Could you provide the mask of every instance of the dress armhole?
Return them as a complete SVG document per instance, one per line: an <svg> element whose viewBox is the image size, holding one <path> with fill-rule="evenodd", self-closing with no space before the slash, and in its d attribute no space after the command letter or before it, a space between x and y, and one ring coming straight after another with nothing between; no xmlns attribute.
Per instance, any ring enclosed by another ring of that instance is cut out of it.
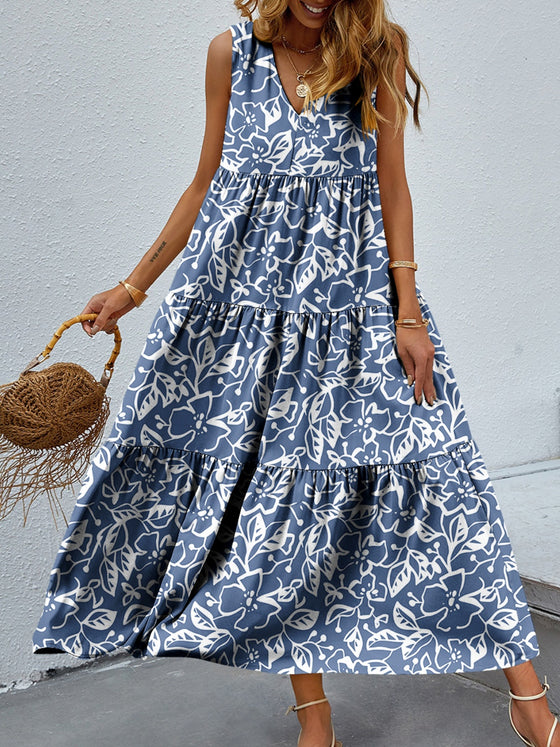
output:
<svg viewBox="0 0 560 747"><path fill-rule="evenodd" d="M240 48L240 41L241 31L240 24L238 23L228 27L230 31L232 38L231 63L232 89L233 88L234 76L239 66Z"/></svg>

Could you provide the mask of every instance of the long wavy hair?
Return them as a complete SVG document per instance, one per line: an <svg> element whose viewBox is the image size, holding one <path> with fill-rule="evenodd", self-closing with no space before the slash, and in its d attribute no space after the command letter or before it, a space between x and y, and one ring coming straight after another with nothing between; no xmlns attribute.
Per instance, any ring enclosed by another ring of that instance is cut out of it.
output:
<svg viewBox="0 0 560 747"><path fill-rule="evenodd" d="M311 106L311 102L323 96L327 98L337 90L357 79L360 85L356 105L361 104L362 129L368 134L378 129L378 121L388 121L372 104L372 93L380 81L385 84L396 106L396 117L393 126L398 130L405 129L408 113L406 102L412 106L414 124L420 131L419 114L420 88L424 89L429 100L426 88L411 64L409 56L409 43L407 34L401 26L388 19L384 0L336 0L321 31L323 69L307 81L310 89L304 100L304 108ZM253 32L260 41L270 43L281 40L288 8L288 0L234 0L234 4L243 17L253 20L252 13L258 9L258 15L253 24ZM403 95L396 78L399 59L401 52L407 72L415 86L414 98L406 87Z"/></svg>

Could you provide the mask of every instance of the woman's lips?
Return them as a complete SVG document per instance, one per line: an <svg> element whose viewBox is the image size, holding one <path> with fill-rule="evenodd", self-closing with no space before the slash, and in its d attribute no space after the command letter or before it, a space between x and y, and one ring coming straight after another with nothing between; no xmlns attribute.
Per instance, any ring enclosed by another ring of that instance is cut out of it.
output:
<svg viewBox="0 0 560 747"><path fill-rule="evenodd" d="M310 16L319 17L324 16L330 6L325 6L321 8L310 3L306 3L301 0L300 1L302 5L306 11ZM311 7L315 10L310 10Z"/></svg>

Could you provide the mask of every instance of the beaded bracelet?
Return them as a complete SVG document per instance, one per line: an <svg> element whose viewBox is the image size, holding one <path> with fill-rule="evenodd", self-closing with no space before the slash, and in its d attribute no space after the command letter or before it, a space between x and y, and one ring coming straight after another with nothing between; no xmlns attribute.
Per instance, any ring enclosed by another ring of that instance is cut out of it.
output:
<svg viewBox="0 0 560 747"><path fill-rule="evenodd" d="M388 266L390 270L391 269L397 267L405 267L410 268L416 271L418 267L417 263L413 261L401 260L393 260L395 261L390 261Z"/></svg>
<svg viewBox="0 0 560 747"><path fill-rule="evenodd" d="M119 283L126 289L130 296L136 307L139 307L147 297L146 293L136 288L130 284L126 281L120 280Z"/></svg>
<svg viewBox="0 0 560 747"><path fill-rule="evenodd" d="M415 318L410 319L406 318L404 319L399 319L395 320L395 325L405 328L417 328L426 327L430 321L426 318L422 318L419 323Z"/></svg>

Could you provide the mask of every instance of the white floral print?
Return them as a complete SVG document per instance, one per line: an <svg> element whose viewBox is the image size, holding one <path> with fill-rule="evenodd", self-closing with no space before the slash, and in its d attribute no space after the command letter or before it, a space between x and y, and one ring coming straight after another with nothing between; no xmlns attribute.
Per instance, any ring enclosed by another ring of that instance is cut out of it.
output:
<svg viewBox="0 0 560 747"><path fill-rule="evenodd" d="M395 341L396 296L389 270L376 169L376 137L363 137L354 83L338 91L310 113L297 114L281 86L270 45L257 41L249 20L232 25L232 89L221 161L210 185L167 296L160 305L111 432L90 467L53 566L42 614L32 639L34 653L64 651L88 659L122 647L135 656L193 656L236 667L276 673L347 672L381 674L459 672L508 667L538 655L538 644L503 518L483 462L471 434L453 372L429 306L418 288L418 296L436 351L434 366L437 405L417 405L397 356Z"/></svg>

